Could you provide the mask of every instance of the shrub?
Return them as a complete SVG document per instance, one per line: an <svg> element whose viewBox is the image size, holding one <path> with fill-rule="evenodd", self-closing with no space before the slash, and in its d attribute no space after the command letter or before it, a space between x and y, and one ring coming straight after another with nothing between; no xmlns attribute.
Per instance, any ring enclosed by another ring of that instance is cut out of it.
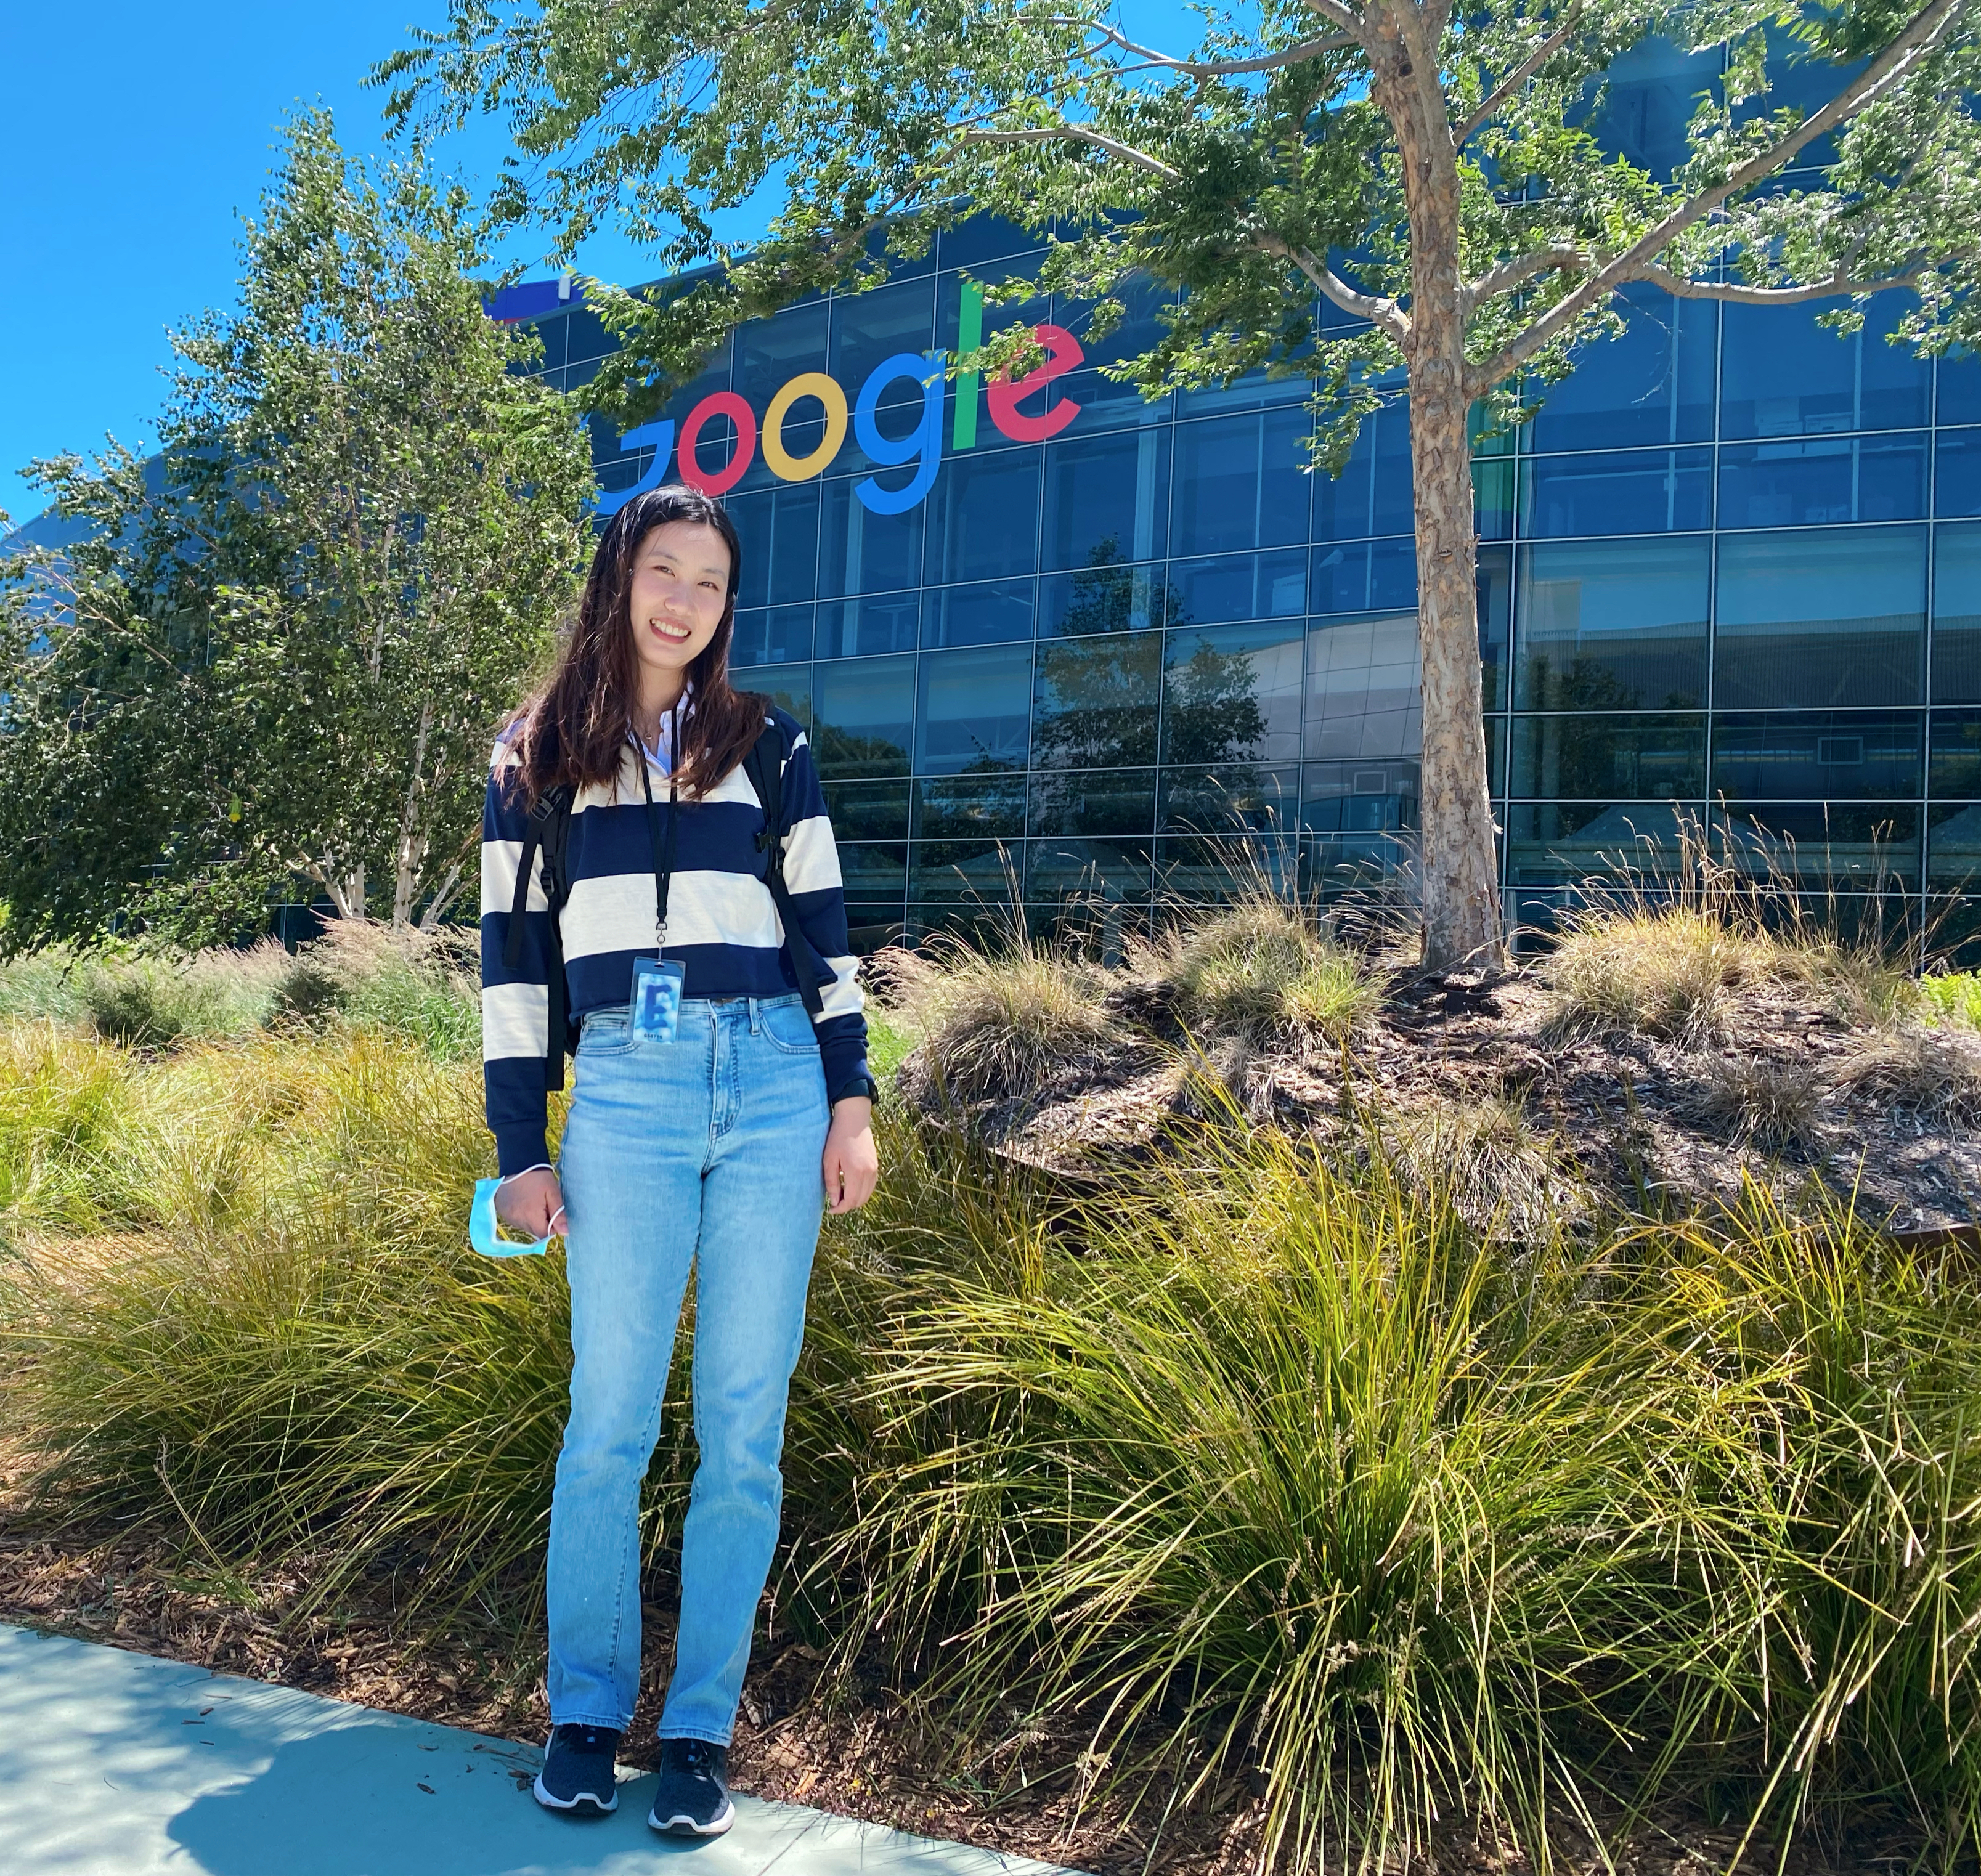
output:
<svg viewBox="0 0 1981 1876"><path fill-rule="evenodd" d="M1981 1121L1981 1043L1968 1033L1928 1030L1874 1031L1856 1039L1836 1073L1838 1086L1853 1098L1917 1115L1969 1124Z"/></svg>
<svg viewBox="0 0 1981 1876"><path fill-rule="evenodd" d="M1339 1043L1372 1019L1382 1006L1383 986L1356 955L1328 936L1298 907L1262 892L1220 909L1197 913L1180 923L1143 966L1175 989L1184 1019L1211 1033L1257 1040L1288 1035Z"/></svg>
<svg viewBox="0 0 1981 1876"><path fill-rule="evenodd" d="M1823 1089L1815 1068L1806 1060L1756 1055L1714 1056L1705 1066L1691 1095L1692 1111L1733 1138L1770 1150L1806 1145L1814 1139Z"/></svg>

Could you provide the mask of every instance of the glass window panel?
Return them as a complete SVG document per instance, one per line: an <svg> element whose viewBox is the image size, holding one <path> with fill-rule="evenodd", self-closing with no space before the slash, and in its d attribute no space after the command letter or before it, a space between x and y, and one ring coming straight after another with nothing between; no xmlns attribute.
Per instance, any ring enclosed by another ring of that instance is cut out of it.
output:
<svg viewBox="0 0 1981 1876"><path fill-rule="evenodd" d="M1547 390L1530 432L1536 451L1585 450L1710 440L1713 434L1718 310L1713 302L1674 299L1640 283L1627 288L1612 303L1623 311L1626 327L1620 337L1591 341L1577 349L1572 376Z"/></svg>
<svg viewBox="0 0 1981 1876"><path fill-rule="evenodd" d="M817 590L821 597L883 592L916 586L920 578L927 503L921 504L898 515L881 515L868 510L854 497L853 479L841 477L824 483L821 488L821 518Z"/></svg>
<svg viewBox="0 0 1981 1876"><path fill-rule="evenodd" d="M1216 421L1179 424L1177 428L1173 551L1179 554L1207 554L1303 541L1307 534L1311 491L1303 444L1313 424L1303 407Z"/></svg>
<svg viewBox="0 0 1981 1876"><path fill-rule="evenodd" d="M1945 807L1935 806L1929 812L1927 837L1927 883L1929 886L1973 894L1981 880L1981 804L1956 803Z"/></svg>
<svg viewBox="0 0 1981 1876"><path fill-rule="evenodd" d="M1167 617L1170 624L1199 624L1267 617L1298 616L1305 614L1308 553L1303 547L1194 561L1172 563L1169 569L1170 590Z"/></svg>
<svg viewBox="0 0 1981 1876"><path fill-rule="evenodd" d="M1044 643L1037 647L1032 763L1040 769L1116 767L1150 763L1155 760L1162 645L1155 634L1113 634Z"/></svg>
<svg viewBox="0 0 1981 1876"><path fill-rule="evenodd" d="M1024 833L1026 811L1026 777L1020 773L998 774L963 774L919 780L914 784L914 833L918 839L967 840L1013 839Z"/></svg>
<svg viewBox="0 0 1981 1876"><path fill-rule="evenodd" d="M1538 538L1669 532L1700 529L1710 526L1713 464L1710 448L1620 451L1590 455L1530 457L1521 468L1522 534Z"/></svg>
<svg viewBox="0 0 1981 1876"><path fill-rule="evenodd" d="M737 602L739 607L810 601L816 589L820 488L817 484L804 484L729 496L724 505L736 524L743 550Z"/></svg>
<svg viewBox="0 0 1981 1876"><path fill-rule="evenodd" d="M1793 802L1730 800L1712 812L1716 849L1725 863L1770 880L1790 880L1803 886L1855 892L1892 885L1917 886L1922 817L1916 804L1855 803L1832 800Z"/></svg>
<svg viewBox="0 0 1981 1876"><path fill-rule="evenodd" d="M1916 433L1864 439L1826 439L1733 446L1720 451L1719 520L1724 528L1916 518L1926 512L1926 437Z"/></svg>
<svg viewBox="0 0 1981 1876"><path fill-rule="evenodd" d="M1693 707L1705 703L1710 544L1706 537L1680 539L1541 546L1522 549L1516 703L1520 708L1600 710Z"/></svg>
<svg viewBox="0 0 1981 1876"><path fill-rule="evenodd" d="M1518 484L1516 464L1510 458L1502 460L1474 460L1472 467L1475 497L1475 521L1479 538L1483 541L1511 539L1513 531L1513 518Z"/></svg>
<svg viewBox="0 0 1981 1876"><path fill-rule="evenodd" d="M754 664L792 664L808 661L813 655L814 607L807 604L737 613L731 657L732 663Z"/></svg>
<svg viewBox="0 0 1981 1876"><path fill-rule="evenodd" d="M1247 837L1216 837L1199 835L1159 837L1156 843L1155 866L1158 890L1164 899L1190 903L1223 903L1264 890L1287 897L1297 893L1298 837L1290 833Z"/></svg>
<svg viewBox="0 0 1981 1876"><path fill-rule="evenodd" d="M1144 275L1135 275L1120 284L1113 297L1121 307L1122 318L1104 338L1093 335L1094 303L1057 295L1054 301L1053 321L1072 334L1080 344L1088 367L1121 363L1146 352L1160 341L1167 328L1160 316L1161 309L1174 303L1174 290Z"/></svg>
<svg viewBox="0 0 1981 1876"><path fill-rule="evenodd" d="M1018 226L989 212L977 212L941 231L938 238L938 258L943 268L966 267L1040 248L1041 239Z"/></svg>
<svg viewBox="0 0 1981 1876"><path fill-rule="evenodd" d="M565 334L565 363L600 358L620 350L619 341L608 331L598 315L588 308L577 306L563 316L562 322Z"/></svg>
<svg viewBox="0 0 1981 1876"><path fill-rule="evenodd" d="M908 847L906 841L884 844L842 840L837 847L845 893L849 899L901 898L905 893Z"/></svg>
<svg viewBox="0 0 1981 1876"><path fill-rule="evenodd" d="M1010 903L1014 873L1022 873L1022 843L967 840L917 840L911 846L909 896L912 902L993 906Z"/></svg>
<svg viewBox="0 0 1981 1876"><path fill-rule="evenodd" d="M1934 702L1981 702L1981 526L1956 525L1935 530L1933 584L1934 597L1932 650L1932 694Z"/></svg>
<svg viewBox="0 0 1981 1876"><path fill-rule="evenodd" d="M1943 430L1935 439L1934 513L1943 517L1981 516L1981 428Z"/></svg>
<svg viewBox="0 0 1981 1876"><path fill-rule="evenodd" d="M1037 446L951 455L945 461L925 504L930 515L924 577L931 584L986 579L1033 572L1037 563L1041 451Z"/></svg>
<svg viewBox="0 0 1981 1876"><path fill-rule="evenodd" d="M1793 534L1728 534L1719 537L1714 702L1720 708L1916 704L1920 697L1925 600L1925 534L1919 528L1803 531Z"/></svg>
<svg viewBox="0 0 1981 1876"><path fill-rule="evenodd" d="M1717 91L1721 66L1721 49L1716 45L1700 52L1683 47L1661 35L1647 35L1610 62L1590 128L1605 153L1619 155L1663 182L1686 161L1689 152L1688 127L1703 92ZM1586 122L1600 94L1593 81L1576 121Z"/></svg>
<svg viewBox="0 0 1981 1876"><path fill-rule="evenodd" d="M1512 794L1559 799L1578 797L1644 800L1703 798L1706 790L1706 719L1703 714L1616 717L1576 714L1513 719Z"/></svg>
<svg viewBox="0 0 1981 1876"><path fill-rule="evenodd" d="M1507 794L1507 753L1508 741L1507 718L1499 715L1487 715L1483 718L1489 792L1497 800Z"/></svg>
<svg viewBox="0 0 1981 1876"><path fill-rule="evenodd" d="M835 838L841 840L899 840L909 834L909 784L904 781L824 782L823 787Z"/></svg>
<svg viewBox="0 0 1981 1876"><path fill-rule="evenodd" d="M1822 432L1914 427L1926 422L1929 369L1906 346L1886 343L1903 311L1889 294L1872 301L1861 333L1845 338L1816 322L1823 313L1848 306L1849 301L1819 302L1791 308L1729 305L1723 311L1721 436L1729 438L1786 436Z"/></svg>
<svg viewBox="0 0 1981 1876"><path fill-rule="evenodd" d="M1921 792L1923 715L1920 711L1719 712L1713 722L1710 792L1716 797L1776 800L1826 798L1832 800L1917 797Z"/></svg>
<svg viewBox="0 0 1981 1876"><path fill-rule="evenodd" d="M531 329L541 346L541 356L531 368L531 375L558 373L568 363L568 315L554 314L530 321Z"/></svg>
<svg viewBox="0 0 1981 1876"><path fill-rule="evenodd" d="M931 653L921 659L916 769L917 773L957 773L1025 768L1030 723L1033 651L1029 644Z"/></svg>
<svg viewBox="0 0 1981 1876"><path fill-rule="evenodd" d="M1167 599L1172 597L1164 567L1103 564L1077 572L1049 576L1040 582L1039 636L1077 637L1097 633L1141 630L1164 623Z"/></svg>
<svg viewBox="0 0 1981 1876"><path fill-rule="evenodd" d="M1033 292L1011 300L984 299L980 309L980 332L984 340L1017 326L1033 327L1051 317L1049 297ZM935 345L951 354L958 351L964 274L946 271L938 281ZM967 270L968 281L979 290L1003 288L1014 282L1030 282L1036 278L1039 257L1033 255L1018 260L974 266ZM987 429L993 442L999 433L990 429L987 410L980 409L979 441L984 442Z"/></svg>
<svg viewBox="0 0 1981 1876"><path fill-rule="evenodd" d="M1301 753L1303 620L1280 625L1244 625L1167 634L1161 760L1202 764L1294 760Z"/></svg>
<svg viewBox="0 0 1981 1876"><path fill-rule="evenodd" d="M821 777L850 779L904 776L908 773L915 680L914 657L891 657L843 661L817 667L816 726L812 737Z"/></svg>
<svg viewBox="0 0 1981 1876"><path fill-rule="evenodd" d="M1223 833L1293 829L1300 823L1300 771L1298 767L1243 763L1212 767L1166 767L1159 772L1157 823L1158 832Z"/></svg>
<svg viewBox="0 0 1981 1876"><path fill-rule="evenodd" d="M891 357L900 353L922 354L931 349L934 334L934 280L927 276L894 282L864 292L836 296L831 302L827 371L844 388L850 405L872 370ZM886 389L881 406L919 401L923 393L913 381L904 378ZM848 450L856 450L849 431Z"/></svg>
<svg viewBox="0 0 1981 1876"><path fill-rule="evenodd" d="M1571 884L1630 868L1660 871L1677 864L1685 822L1703 820L1703 804L1561 801L1514 805L1508 810L1508 863L1510 882L1516 886Z"/></svg>
<svg viewBox="0 0 1981 1876"><path fill-rule="evenodd" d="M1029 900L1047 903L1071 899L1097 903L1147 903L1150 897L1154 840L1146 838L1140 840L1085 839L1040 840L1027 843L1026 894Z"/></svg>
<svg viewBox="0 0 1981 1876"><path fill-rule="evenodd" d="M1305 895L1323 900L1377 890L1412 871L1417 844L1406 831L1370 830L1303 835L1301 843L1301 890Z"/></svg>
<svg viewBox="0 0 1981 1876"><path fill-rule="evenodd" d="M1034 628L1035 581L1026 578L928 590L924 594L922 642L925 647L994 643L1032 637Z"/></svg>
<svg viewBox="0 0 1981 1876"><path fill-rule="evenodd" d="M821 603L816 609L815 655L821 659L871 655L914 650L918 640L921 595L914 593Z"/></svg>
<svg viewBox="0 0 1981 1876"><path fill-rule="evenodd" d="M1046 446L1044 564L1047 568L1073 568L1154 558L1167 552L1169 428L1166 427L1090 437L1063 438Z"/></svg>
<svg viewBox="0 0 1981 1876"><path fill-rule="evenodd" d="M1981 800L1981 710L1935 710L1931 716L1928 793L1936 797Z"/></svg>
<svg viewBox="0 0 1981 1876"><path fill-rule="evenodd" d="M1264 366L1247 371L1229 384L1177 393L1178 417L1191 418L1302 403L1312 394L1311 380L1305 374L1270 376ZM1300 348L1301 354L1310 348Z"/></svg>
<svg viewBox="0 0 1981 1876"><path fill-rule="evenodd" d="M1508 650L1511 627L1513 550L1509 547L1487 546L1479 549L1476 567L1476 604L1480 642L1483 707L1489 711L1507 708Z"/></svg>
<svg viewBox="0 0 1981 1876"><path fill-rule="evenodd" d="M1308 634L1303 710L1303 755L1311 760L1382 762L1417 757L1421 748L1420 689L1417 621L1413 612L1313 624Z"/></svg>
<svg viewBox="0 0 1981 1876"><path fill-rule="evenodd" d="M1157 771L1150 768L1034 773L1031 780L1027 831L1039 837L1147 835L1154 823Z"/></svg>
<svg viewBox="0 0 1981 1876"><path fill-rule="evenodd" d="M1301 827L1309 833L1354 835L1400 832L1416 825L1421 765L1413 758L1367 759L1308 762L1302 769Z"/></svg>
<svg viewBox="0 0 1981 1876"><path fill-rule="evenodd" d="M813 667L807 665L777 666L755 668L733 667L730 677L735 689L764 695L809 730L812 723L811 687Z"/></svg>
<svg viewBox="0 0 1981 1876"><path fill-rule="evenodd" d="M1054 381L1051 394L1054 406L1064 401L1077 406L1077 416L1068 423L1084 436L1094 432L1160 424L1166 427L1173 414L1173 400L1167 393L1147 400L1135 385L1109 380L1097 371L1083 369L1069 373Z"/></svg>
<svg viewBox="0 0 1981 1876"><path fill-rule="evenodd" d="M1309 610L1318 613L1358 611L1415 607L1417 594L1415 541L1407 538L1314 548L1310 560Z"/></svg>
<svg viewBox="0 0 1981 1876"><path fill-rule="evenodd" d="M1321 467L1313 471L1313 538L1320 541L1410 533L1414 527L1408 413L1407 405L1389 406L1364 421L1338 479Z"/></svg>
<svg viewBox="0 0 1981 1876"><path fill-rule="evenodd" d="M1937 360L1936 421L1941 424L1981 424L1981 355L1956 345Z"/></svg>

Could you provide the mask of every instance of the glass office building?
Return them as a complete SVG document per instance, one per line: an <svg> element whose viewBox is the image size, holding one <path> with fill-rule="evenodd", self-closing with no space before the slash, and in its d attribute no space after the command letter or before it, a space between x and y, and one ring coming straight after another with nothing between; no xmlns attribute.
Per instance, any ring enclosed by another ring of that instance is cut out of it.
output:
<svg viewBox="0 0 1981 1876"><path fill-rule="evenodd" d="M1253 382L1147 402L1097 369L1140 349L1159 328L1154 290L1112 335L1092 339L1086 308L1059 302L977 309L979 284L1027 272L1025 236L983 217L964 224L876 291L813 300L737 332L654 427L594 437L606 498L684 472L724 496L747 549L734 657L740 683L774 694L809 727L831 801L856 925L924 930L1015 890L1036 913L1137 920L1167 896L1211 896L1258 872L1321 894L1396 869L1414 827L1420 728L1407 410L1370 422L1340 479L1304 469L1307 381ZM1812 890L1955 890L1981 867L1981 361L1923 361L1885 341L1899 309L1888 301L1849 340L1816 324L1821 309L1728 307L1634 290L1623 337L1593 345L1520 434L1486 440L1476 461L1487 739L1510 913L1542 920L1576 881L1694 814L1744 863L1793 868ZM919 357L967 346L977 318L1048 328L1047 378L1020 398L917 378ZM1615 89L1610 134L1642 161L1669 163L1698 71L1653 46ZM511 290L494 310L535 321L554 381L581 385L614 343L591 313L546 286Z"/></svg>

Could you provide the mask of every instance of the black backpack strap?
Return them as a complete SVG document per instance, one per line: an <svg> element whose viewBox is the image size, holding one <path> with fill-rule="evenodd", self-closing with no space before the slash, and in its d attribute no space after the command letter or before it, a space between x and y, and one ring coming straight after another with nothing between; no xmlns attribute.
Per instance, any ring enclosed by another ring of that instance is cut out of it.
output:
<svg viewBox="0 0 1981 1876"><path fill-rule="evenodd" d="M821 982L832 974L817 954L798 922L784 875L785 827L781 773L786 753L782 732L774 721L768 723L745 758L744 766L764 811L764 827L757 838L759 851L765 855L764 880L781 920L799 991L807 1012L816 1019L822 1013Z"/></svg>
<svg viewBox="0 0 1981 1876"><path fill-rule="evenodd" d="M504 964L513 970L520 963L533 863L541 851L544 890L549 910L548 958L548 1022L547 1025L546 1087L552 1092L564 1086L564 1058L571 1046L568 1031L568 994L561 936L561 908L568 893L565 864L572 800L571 790L560 784L544 792L529 809L504 946Z"/></svg>

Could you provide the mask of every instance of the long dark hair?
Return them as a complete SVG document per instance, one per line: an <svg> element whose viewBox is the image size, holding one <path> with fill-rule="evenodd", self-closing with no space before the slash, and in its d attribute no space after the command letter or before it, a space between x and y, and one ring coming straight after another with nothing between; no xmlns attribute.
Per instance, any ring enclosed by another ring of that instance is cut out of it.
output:
<svg viewBox="0 0 1981 1876"><path fill-rule="evenodd" d="M685 781L704 793L742 763L764 727L766 699L732 688L727 669L742 550L734 522L715 499L687 485L671 484L636 496L616 512L598 543L575 617L565 634L548 681L511 716L506 732L520 762L512 773L531 803L558 783L573 789L614 782L620 773L638 690L638 668L629 611L632 577L638 548L654 527L685 521L714 528L729 547L730 564L724 612L714 637L688 668L694 702L681 723L681 747L674 758Z"/></svg>

